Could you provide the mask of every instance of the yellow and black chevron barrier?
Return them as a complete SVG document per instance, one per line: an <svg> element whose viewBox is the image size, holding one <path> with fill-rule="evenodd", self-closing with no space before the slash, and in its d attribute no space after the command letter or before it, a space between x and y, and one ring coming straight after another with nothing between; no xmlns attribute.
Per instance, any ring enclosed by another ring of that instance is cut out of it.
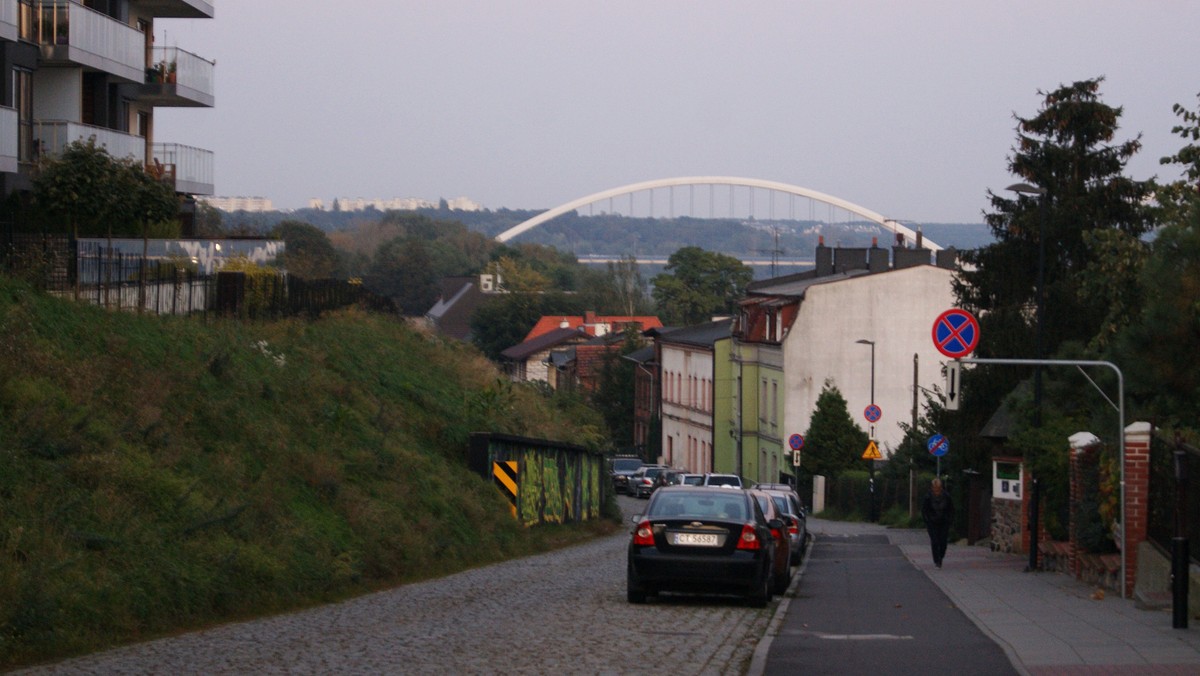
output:
<svg viewBox="0 0 1200 676"><path fill-rule="evenodd" d="M492 469L493 481L510 502L510 510L514 518L517 518L518 476L518 461L496 461L492 463Z"/></svg>

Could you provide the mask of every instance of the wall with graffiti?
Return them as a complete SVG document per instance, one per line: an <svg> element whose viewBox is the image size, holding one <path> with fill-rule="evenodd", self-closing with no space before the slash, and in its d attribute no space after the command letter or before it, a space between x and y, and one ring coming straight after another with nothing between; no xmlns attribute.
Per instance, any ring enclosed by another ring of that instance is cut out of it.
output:
<svg viewBox="0 0 1200 676"><path fill-rule="evenodd" d="M470 468L493 482L509 501L513 516L526 525L580 521L600 516L604 475L604 460L602 455L582 447L539 439L496 434L477 433L471 436L468 460Z"/></svg>

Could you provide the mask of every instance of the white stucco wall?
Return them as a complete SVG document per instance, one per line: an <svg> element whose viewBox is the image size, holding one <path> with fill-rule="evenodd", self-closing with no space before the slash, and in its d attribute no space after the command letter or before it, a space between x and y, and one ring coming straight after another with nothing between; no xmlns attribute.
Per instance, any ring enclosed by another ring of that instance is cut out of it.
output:
<svg viewBox="0 0 1200 676"><path fill-rule="evenodd" d="M847 401L849 416L868 432L870 425L862 415L871 398L871 345L857 344L857 339L875 340L875 402L882 410L882 417L875 425L875 437L884 456L904 439L899 422L911 423L914 354L918 355L918 383L924 388L944 387L941 369L947 358L937 351L931 338L933 323L942 312L953 307L952 271L927 265L817 284L808 289L796 320L784 342L786 388L783 436L806 432L825 379L831 379ZM865 449L847 449L859 457Z"/></svg>
<svg viewBox="0 0 1200 676"><path fill-rule="evenodd" d="M663 344L661 350L661 366L660 393L662 404L662 462L699 473L712 471L712 384L714 376L712 352L693 347ZM668 386L666 379L669 374L672 378L679 373L682 393ZM696 396L692 397L689 376L697 379Z"/></svg>
<svg viewBox="0 0 1200 676"><path fill-rule="evenodd" d="M37 93L33 103L33 115L35 119L76 122L81 122L82 68L41 68L34 73L34 87Z"/></svg>

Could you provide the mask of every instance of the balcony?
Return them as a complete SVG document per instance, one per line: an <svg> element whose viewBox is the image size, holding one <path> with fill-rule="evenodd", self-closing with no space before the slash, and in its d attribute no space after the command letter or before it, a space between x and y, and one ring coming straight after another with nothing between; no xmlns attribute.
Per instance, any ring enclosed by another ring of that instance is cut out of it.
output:
<svg viewBox="0 0 1200 676"><path fill-rule="evenodd" d="M20 136L18 114L14 108L0 106L0 172L7 173L16 173L18 169L19 141Z"/></svg>
<svg viewBox="0 0 1200 676"><path fill-rule="evenodd" d="M152 64L146 71L146 83L138 88L137 98L154 106L171 107L212 107L214 103L214 80L215 64L192 53L173 47L152 49Z"/></svg>
<svg viewBox="0 0 1200 676"><path fill-rule="evenodd" d="M20 35L19 26L19 13L18 0L0 0L0 40L14 42L18 41Z"/></svg>
<svg viewBox="0 0 1200 676"><path fill-rule="evenodd" d="M133 82L143 82L145 75L145 36L135 28L74 2L57 0L53 2L40 2L32 9L32 26L44 62L48 64L81 65Z"/></svg>
<svg viewBox="0 0 1200 676"><path fill-rule="evenodd" d="M172 185L176 192L197 195L214 195L214 155L212 151L173 143L152 143L152 164L147 169Z"/></svg>
<svg viewBox="0 0 1200 676"><path fill-rule="evenodd" d="M146 156L146 142L144 138L115 130L78 123L58 120L42 120L33 123L33 142L36 155L58 156L69 143L94 137L96 145L105 148L112 157L118 159L130 158L142 163Z"/></svg>
<svg viewBox="0 0 1200 676"><path fill-rule="evenodd" d="M214 18L214 5L213 1L197 0L132 0L130 4L141 13L157 18Z"/></svg>

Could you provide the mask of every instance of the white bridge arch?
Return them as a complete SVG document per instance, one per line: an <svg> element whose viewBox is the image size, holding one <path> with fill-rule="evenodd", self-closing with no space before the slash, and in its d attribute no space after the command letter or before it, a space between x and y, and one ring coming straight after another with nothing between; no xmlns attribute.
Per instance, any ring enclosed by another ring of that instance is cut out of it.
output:
<svg viewBox="0 0 1200 676"><path fill-rule="evenodd" d="M505 242L531 229L562 215L589 204L617 197L654 189L701 185L721 185L756 188L786 193L827 204L855 214L873 222L894 233L904 235L907 241L917 241L917 232L892 219L888 219L874 211L834 196L799 186L773 181L752 178L721 176L693 176L652 180L613 188L582 197L553 208L514 226L496 236L496 241ZM922 239L922 246L934 251L941 250L941 246L927 239Z"/></svg>

